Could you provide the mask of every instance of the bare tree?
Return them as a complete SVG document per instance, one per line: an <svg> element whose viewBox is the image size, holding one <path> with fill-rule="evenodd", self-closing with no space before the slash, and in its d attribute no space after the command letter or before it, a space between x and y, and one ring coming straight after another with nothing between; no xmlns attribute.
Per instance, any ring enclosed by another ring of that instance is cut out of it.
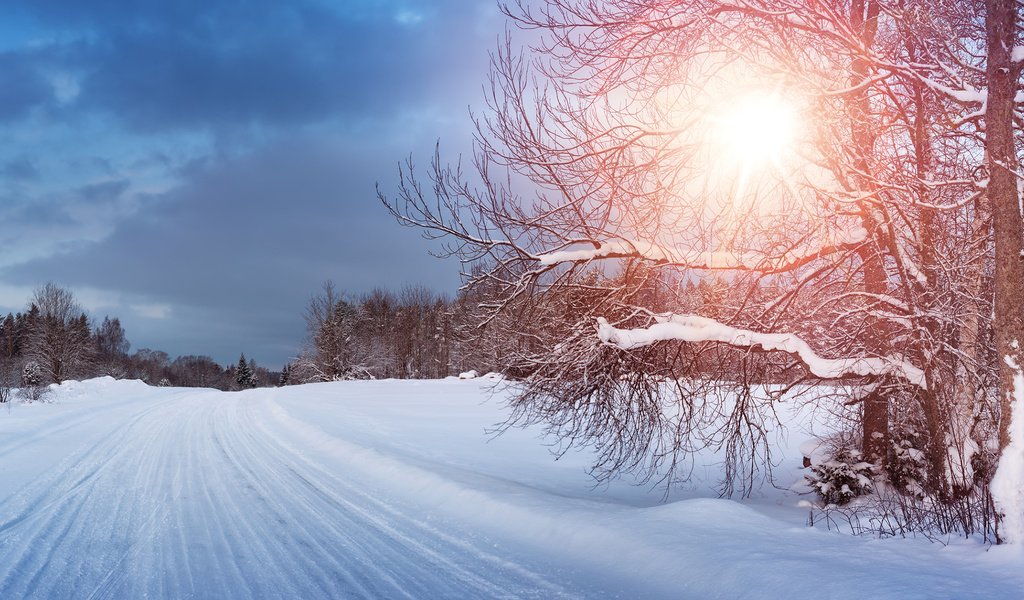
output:
<svg viewBox="0 0 1024 600"><path fill-rule="evenodd" d="M295 363L292 376L299 381L332 381L362 377L366 370L365 366L357 362L354 341L357 314L355 307L339 295L331 281L324 282L322 293L311 298L305 314L307 324L308 346Z"/></svg>
<svg viewBox="0 0 1024 600"><path fill-rule="evenodd" d="M307 348L295 364L293 376L298 380L324 381L358 378L424 378L446 376L450 369L450 347L453 342L447 300L424 287L406 287L397 295L385 289L375 289L354 301L343 299L328 281L322 293L311 300L306 313L309 340Z"/></svg>
<svg viewBox="0 0 1024 600"><path fill-rule="evenodd" d="M48 283L34 291L31 304L39 313L30 327L26 352L26 358L39 364L48 380L59 383L69 378L83 374L94 358L94 352L91 342L88 318L74 299L72 292L53 283Z"/></svg>
<svg viewBox="0 0 1024 600"><path fill-rule="evenodd" d="M130 377L141 380L151 385L157 385L162 379L170 379L171 375L170 370L171 363L170 358L166 352L146 348L142 348L134 352L129 362L130 368Z"/></svg>
<svg viewBox="0 0 1024 600"><path fill-rule="evenodd" d="M1024 63L1020 17L1022 4L1013 0L985 0L986 46L985 78L986 92L983 102L987 175L986 198L992 215L995 259L994 276L994 338L1000 371L999 404L1000 417L998 443L1001 453L999 471L993 487L1005 520L1004 533L1011 541L1024 544L1024 418L1024 325L1024 306L1021 302L1021 293L1024 288L1024 225L1021 210L1020 130L1024 115L1019 109L1021 102L1021 76Z"/></svg>
<svg viewBox="0 0 1024 600"><path fill-rule="evenodd" d="M948 503L972 495L991 470L977 468L990 441L1007 448L1013 369L1002 356L1014 357L1021 307L1006 300L1020 291L1020 220L1018 194L1020 60L1015 63L1018 1L960 2L809 2L786 0L659 2L552 0L504 7L508 16L538 39L528 57L506 41L493 57L485 113L478 117L473 177L434 158L427 192L409 164L402 170L397 197L379 196L401 222L447 240L449 252L477 267L466 286L491 290L481 307L483 324L504 323L524 341L514 351L528 379L513 403L519 422L543 422L571 442L596 444L605 471L677 469L691 450L706 446L731 448L726 472L744 477L768 465L765 432L775 426L771 406L778 396L752 397L750 381L843 381L852 392L835 400L861 407L862 450L882 469L892 454L891 430L913 419L923 424L929 490ZM719 275L729 288L726 302L695 306L684 283ZM1001 22L987 44L1002 51L984 53L985 25ZM697 374L698 384L658 384ZM987 351L995 334L999 352Z"/></svg>
<svg viewBox="0 0 1024 600"><path fill-rule="evenodd" d="M17 386L17 380L15 368L11 360L4 357L0 357L0 404L7 403L8 413L11 409L12 392Z"/></svg>
<svg viewBox="0 0 1024 600"><path fill-rule="evenodd" d="M94 331L93 336L96 352L95 359L101 373L119 378L125 377L128 372L128 352L131 346L126 337L124 329L121 325L120 320L116 317L112 319L108 316L104 318L102 324Z"/></svg>

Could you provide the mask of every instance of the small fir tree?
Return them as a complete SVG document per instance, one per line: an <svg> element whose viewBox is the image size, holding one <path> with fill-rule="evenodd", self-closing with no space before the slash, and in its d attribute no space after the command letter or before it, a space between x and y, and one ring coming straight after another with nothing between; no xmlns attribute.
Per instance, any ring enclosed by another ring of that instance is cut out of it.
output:
<svg viewBox="0 0 1024 600"><path fill-rule="evenodd" d="M27 401L37 401L42 399L46 391L44 384L44 374L43 369L36 361L30 361L25 364L22 370L21 377L22 388L20 394Z"/></svg>
<svg viewBox="0 0 1024 600"><path fill-rule="evenodd" d="M256 379L254 370L246 359L243 353L240 357L235 374L235 381L241 389L246 389L256 387Z"/></svg>

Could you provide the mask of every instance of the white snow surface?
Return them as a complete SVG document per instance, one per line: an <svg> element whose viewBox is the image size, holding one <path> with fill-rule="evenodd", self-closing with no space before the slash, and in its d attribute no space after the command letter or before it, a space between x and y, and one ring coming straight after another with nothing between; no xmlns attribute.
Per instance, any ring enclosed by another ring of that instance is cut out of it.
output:
<svg viewBox="0 0 1024 600"><path fill-rule="evenodd" d="M743 502L715 498L710 488L718 471L712 457L695 468L693 489L677 491L661 504L661 492L619 481L595 489L585 470L591 456L581 451L554 461L538 430L514 430L493 440L484 430L505 418L502 396L487 380L343 382L229 393L198 389L153 388L140 383L101 379L63 384L52 392L53 403L0 407L0 589L1 599L134 598L799 598L1020 598L1024 589L1024 557L1019 546L989 547L970 539L939 545L920 539L870 539L806 526L805 496L772 487ZM780 451L777 474L783 487L801 478L799 444L805 440L795 423Z"/></svg>

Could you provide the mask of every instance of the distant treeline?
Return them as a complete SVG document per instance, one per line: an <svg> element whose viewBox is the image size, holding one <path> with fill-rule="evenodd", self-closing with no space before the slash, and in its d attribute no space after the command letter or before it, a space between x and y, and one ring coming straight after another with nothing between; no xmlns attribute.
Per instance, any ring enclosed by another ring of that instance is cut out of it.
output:
<svg viewBox="0 0 1024 600"><path fill-rule="evenodd" d="M411 286L394 293L380 288L356 298L341 293L328 281L306 308L307 342L299 357L284 368L283 382L290 383L375 378L440 378L472 370L482 374L492 371L518 380L547 365L534 360L538 347L553 348L575 342L600 345L594 324L584 332L575 330L575 317L593 313L595 320L605 308L596 304L591 296L600 276L594 273L592 280L559 294L551 294L542 302L523 302L519 310L495 314L493 306L500 294L483 285L450 299L422 286ZM690 304L683 308L711 313L730 300L728 282L711 280L698 282L662 282L642 291L656 304L664 296L663 311L680 307L667 301L666 285L676 285ZM739 362L743 357L725 350L694 355L686 368L664 373L666 377L713 373L726 378L743 369ZM746 375L765 381L773 380L778 374L765 371Z"/></svg>
<svg viewBox="0 0 1024 600"><path fill-rule="evenodd" d="M352 379L411 378L439 378L469 370L501 370L502 350L473 332L471 315L476 305L463 295L453 301L427 288L410 286L396 293L379 288L354 299L339 292L329 281L320 294L311 299L306 311L307 344L296 360L285 367L283 378L287 384Z"/></svg>
<svg viewBox="0 0 1024 600"><path fill-rule="evenodd" d="M118 318L108 316L95 326L68 290L50 283L35 291L24 312L9 314L0 323L0 376L7 387L43 386L49 383L108 375L117 378L139 379L153 385L215 388L223 390L347 379L440 378L473 370L481 374L491 371L519 379L544 366L531 359L538 346L556 346L572 339L597 340L594 331L580 332L569 330L570 316L595 311L587 285L560 295L551 295L545 303L530 303L517 313L494 316L492 303L498 295L479 288L450 299L424 286L409 286L395 292L379 288L360 296L342 294L328 281L306 306L307 339L297 357L275 373L242 356L236 364L222 366L207 356L188 355L175 358L160 350L140 349L134 353ZM728 288L725 283L687 283L687 295L709 312L725 298ZM694 359L690 373L734 367L735 357L714 353ZM653 288L645 292L654 297L661 293Z"/></svg>
<svg viewBox="0 0 1024 600"><path fill-rule="evenodd" d="M118 318L105 317L95 328L68 289L49 283L34 292L25 312L7 315L0 323L0 386L30 388L71 379L83 379L107 375L117 378L140 379L152 385L196 387L208 387L226 390L277 384L281 376L241 357L238 364L223 367L207 356L181 356L172 360L166 352L142 348L132 353L125 332Z"/></svg>

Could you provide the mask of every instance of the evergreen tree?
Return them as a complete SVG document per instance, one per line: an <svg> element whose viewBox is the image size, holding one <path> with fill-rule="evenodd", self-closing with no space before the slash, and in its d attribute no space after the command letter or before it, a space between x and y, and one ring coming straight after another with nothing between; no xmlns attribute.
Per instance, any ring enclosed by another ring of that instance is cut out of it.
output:
<svg viewBox="0 0 1024 600"><path fill-rule="evenodd" d="M25 364L22 370L22 387L34 387L42 385L44 376L42 367L36 361L30 361Z"/></svg>
<svg viewBox="0 0 1024 600"><path fill-rule="evenodd" d="M42 367L35 361L30 361L24 364L21 375L21 386L20 395L26 400L31 402L41 400L47 392L47 388L44 384L44 372Z"/></svg>
<svg viewBox="0 0 1024 600"><path fill-rule="evenodd" d="M235 373L235 380L239 387L243 389L252 388L256 385L254 370L246 359L243 353L240 357Z"/></svg>

